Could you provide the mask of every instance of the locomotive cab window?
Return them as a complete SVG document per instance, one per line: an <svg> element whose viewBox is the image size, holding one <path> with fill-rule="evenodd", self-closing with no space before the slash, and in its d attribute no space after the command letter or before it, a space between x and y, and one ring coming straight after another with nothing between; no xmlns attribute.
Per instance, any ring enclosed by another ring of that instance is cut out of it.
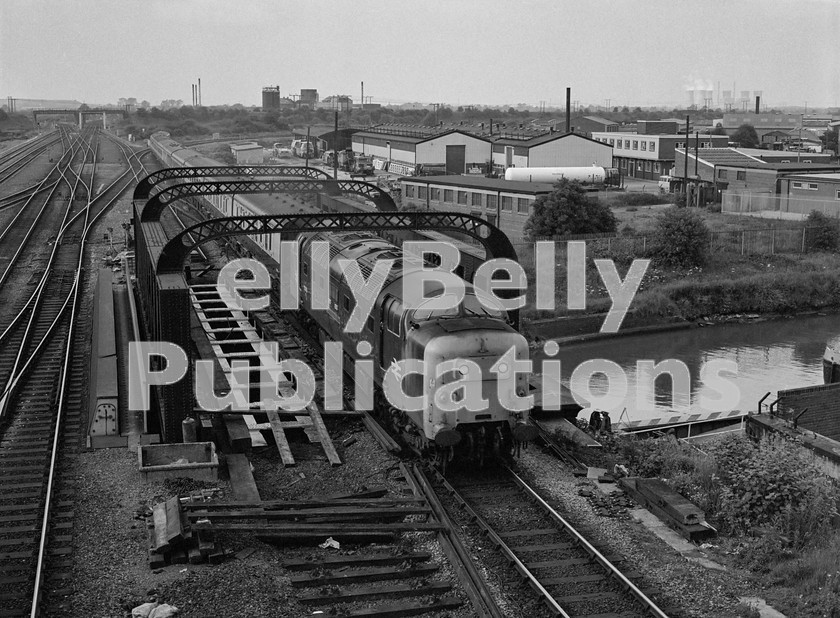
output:
<svg viewBox="0 0 840 618"><path fill-rule="evenodd" d="M372 333L374 330L374 321L372 316L368 318L366 322L366 327L368 331Z"/></svg>
<svg viewBox="0 0 840 618"><path fill-rule="evenodd" d="M350 311L350 299L346 294L343 298L343 304L345 311Z"/></svg>

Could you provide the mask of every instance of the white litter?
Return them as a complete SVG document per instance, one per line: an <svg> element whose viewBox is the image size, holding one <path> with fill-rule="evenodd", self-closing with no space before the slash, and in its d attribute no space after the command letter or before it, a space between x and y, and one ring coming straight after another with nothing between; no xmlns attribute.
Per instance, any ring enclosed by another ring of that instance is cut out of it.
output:
<svg viewBox="0 0 840 618"><path fill-rule="evenodd" d="M320 548L327 549L327 548L340 549L340 544L331 537L329 537L325 542L319 545Z"/></svg>

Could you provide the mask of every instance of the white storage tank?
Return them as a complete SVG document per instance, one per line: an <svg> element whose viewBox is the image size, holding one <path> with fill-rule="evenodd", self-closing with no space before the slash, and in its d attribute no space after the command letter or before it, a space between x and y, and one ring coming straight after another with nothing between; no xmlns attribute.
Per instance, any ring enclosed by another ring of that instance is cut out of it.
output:
<svg viewBox="0 0 840 618"><path fill-rule="evenodd" d="M604 168L592 166L593 167L540 167L520 168L512 167L507 169L505 173L505 180L512 181L554 183L563 178L589 184L604 184L607 175Z"/></svg>

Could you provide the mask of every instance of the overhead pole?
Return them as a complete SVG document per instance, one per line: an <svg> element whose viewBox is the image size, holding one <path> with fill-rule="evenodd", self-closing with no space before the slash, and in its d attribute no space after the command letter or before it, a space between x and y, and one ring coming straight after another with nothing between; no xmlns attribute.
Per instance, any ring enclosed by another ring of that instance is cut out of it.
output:
<svg viewBox="0 0 840 618"><path fill-rule="evenodd" d="M687 208L688 204L688 154L690 138L690 116L686 114L686 136L684 152L684 198L685 196L684 204Z"/></svg>
<svg viewBox="0 0 840 618"><path fill-rule="evenodd" d="M334 179L337 180L338 178L338 148L337 150L338 142L338 117L339 113L337 109L335 112L334 128L333 151L333 157Z"/></svg>

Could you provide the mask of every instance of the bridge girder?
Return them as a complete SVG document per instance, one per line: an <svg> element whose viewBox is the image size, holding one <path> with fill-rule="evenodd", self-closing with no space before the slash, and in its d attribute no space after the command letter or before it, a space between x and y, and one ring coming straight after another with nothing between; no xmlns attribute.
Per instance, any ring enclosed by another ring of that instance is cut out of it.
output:
<svg viewBox="0 0 840 618"><path fill-rule="evenodd" d="M290 176L314 179L330 179L330 175L326 172L317 168L298 166L218 166L166 168L153 172L138 182L133 195L135 200L143 200L148 199L152 191L162 182L174 179L216 177L237 177L244 176L259 177Z"/></svg>
<svg viewBox="0 0 840 618"><path fill-rule="evenodd" d="M142 210L141 222L160 221L160 215L166 206L182 198L204 195L211 195L293 193L321 193L330 195L351 194L361 195L371 200L380 211L396 211L396 205L390 195L374 185L366 182L358 181L315 180L309 179L286 179L284 180L249 180L207 181L186 183L169 186L149 198Z"/></svg>
<svg viewBox="0 0 840 618"><path fill-rule="evenodd" d="M452 231L467 235L479 241L486 251L488 258L506 258L516 261L517 255L512 243L503 232L483 219L463 213L430 211L414 212L394 212L360 213L356 212L301 214L217 218L204 221L186 228L168 241L161 251L156 267L156 274L180 273L187 256L200 245L214 239L227 236L278 233L299 233L325 231L415 230Z"/></svg>

